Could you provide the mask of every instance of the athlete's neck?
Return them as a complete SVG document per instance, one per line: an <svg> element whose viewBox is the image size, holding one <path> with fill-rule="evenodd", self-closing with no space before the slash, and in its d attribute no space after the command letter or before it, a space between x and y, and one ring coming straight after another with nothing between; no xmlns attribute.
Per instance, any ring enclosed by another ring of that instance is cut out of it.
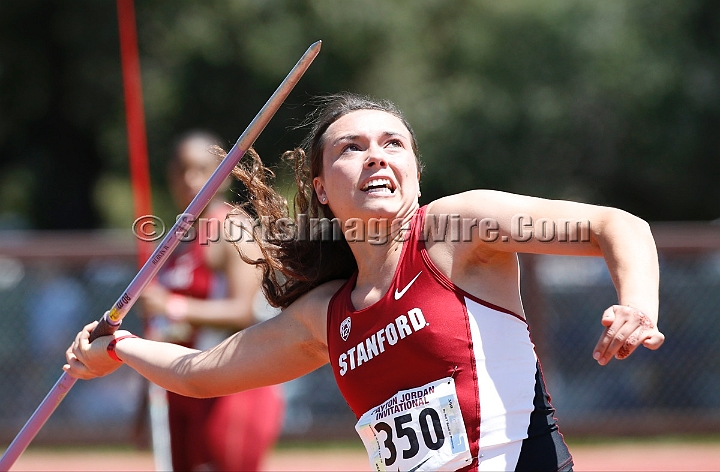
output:
<svg viewBox="0 0 720 472"><path fill-rule="evenodd" d="M356 309L364 308L373 304L385 295L390 287L402 252L403 243L408 239L413 214L405 218L398 218L385 233L384 239L369 239L365 241L348 241L358 265L358 274L351 298Z"/></svg>

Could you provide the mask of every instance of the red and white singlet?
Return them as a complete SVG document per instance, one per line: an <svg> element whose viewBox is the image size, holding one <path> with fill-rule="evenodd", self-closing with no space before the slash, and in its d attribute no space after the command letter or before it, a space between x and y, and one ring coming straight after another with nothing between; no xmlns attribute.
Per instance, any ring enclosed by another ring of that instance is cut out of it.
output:
<svg viewBox="0 0 720 472"><path fill-rule="evenodd" d="M546 467L535 460L539 456L557 455L548 459L553 471L573 464L559 434L526 322L518 315L474 297L453 284L431 261L426 251L423 234L426 207L422 207L413 218L391 286L381 299L366 309L354 310L350 296L355 284L356 274L332 297L328 312L328 345L330 361L340 391L359 420L356 427L367 449L373 470L517 470L526 461L521 452L537 467ZM526 445L526 438L543 436L554 432L556 437L540 448Z"/></svg>

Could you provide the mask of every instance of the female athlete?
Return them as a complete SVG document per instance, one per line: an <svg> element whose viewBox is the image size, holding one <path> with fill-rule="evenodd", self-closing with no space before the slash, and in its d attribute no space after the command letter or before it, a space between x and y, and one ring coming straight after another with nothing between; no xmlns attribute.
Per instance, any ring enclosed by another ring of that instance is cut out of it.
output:
<svg viewBox="0 0 720 472"><path fill-rule="evenodd" d="M251 261L264 270L263 289L270 303L282 307L281 315L235 334L216 347L204 351L132 337L123 331L87 342L95 323L85 326L67 352L66 372L83 380L111 373L121 364L105 352L110 343L121 360L155 383L185 396L210 397L292 380L330 362L341 392L358 419L357 427L374 470L572 470L572 459L559 431L525 319L519 286L518 252L604 257L617 290L617 302L601 314L602 332L591 354L600 365L629 356L639 346L657 350L665 338L657 328L659 275L657 252L649 227L644 221L618 209L483 190L470 191L419 205L421 168L415 136L409 124L392 104L350 94L330 96L315 114L312 129L302 148L286 153L295 162L298 190L291 219L284 199L265 183L266 171L257 157L247 159L236 175L248 185L252 204L263 225L256 234L263 257ZM574 222L586 222L587 234L558 230L552 239L528 224L540 220L566 230Z"/></svg>

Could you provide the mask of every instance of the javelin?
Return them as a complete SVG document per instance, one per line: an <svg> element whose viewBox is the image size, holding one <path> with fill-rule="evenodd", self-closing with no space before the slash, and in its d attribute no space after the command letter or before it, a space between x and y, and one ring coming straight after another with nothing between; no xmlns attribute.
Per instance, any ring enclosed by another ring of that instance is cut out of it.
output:
<svg viewBox="0 0 720 472"><path fill-rule="evenodd" d="M201 213L244 154L249 149L275 113L308 68L321 49L321 41L317 41L310 46L246 129L203 187L163 239L109 312L104 315L89 337L91 341L98 337L114 333L145 287L149 284L192 223ZM64 372L0 459L0 472L8 471L32 440L77 380Z"/></svg>

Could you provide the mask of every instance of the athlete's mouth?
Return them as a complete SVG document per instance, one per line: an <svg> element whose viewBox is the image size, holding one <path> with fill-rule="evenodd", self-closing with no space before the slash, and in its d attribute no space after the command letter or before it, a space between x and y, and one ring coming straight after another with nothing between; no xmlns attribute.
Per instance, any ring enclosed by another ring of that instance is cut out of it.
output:
<svg viewBox="0 0 720 472"><path fill-rule="evenodd" d="M386 193L390 194L394 193L396 188L394 183L390 179L386 178L376 178L367 182L361 189L363 191L369 193Z"/></svg>

